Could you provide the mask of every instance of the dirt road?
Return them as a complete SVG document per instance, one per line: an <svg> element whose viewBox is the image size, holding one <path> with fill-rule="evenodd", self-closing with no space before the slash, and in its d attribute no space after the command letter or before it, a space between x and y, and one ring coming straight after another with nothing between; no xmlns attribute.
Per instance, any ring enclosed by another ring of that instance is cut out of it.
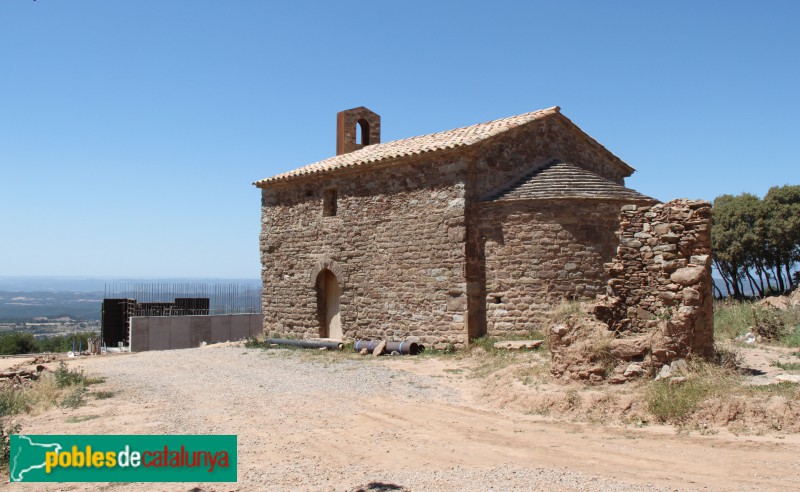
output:
<svg viewBox="0 0 800 492"><path fill-rule="evenodd" d="M96 484L90 490L279 490L800 490L800 439L796 436L684 436L669 427L624 428L554 422L541 417L492 408L478 400L480 380L462 376L454 359L347 358L341 355L297 351L248 349L232 346L88 358L70 363L108 380L92 390L116 391L112 399L93 399L77 410L53 409L41 415L20 417L24 433L174 433L185 434L208 433L237 434L239 445L238 484ZM87 490L86 485L11 484L14 490Z"/></svg>

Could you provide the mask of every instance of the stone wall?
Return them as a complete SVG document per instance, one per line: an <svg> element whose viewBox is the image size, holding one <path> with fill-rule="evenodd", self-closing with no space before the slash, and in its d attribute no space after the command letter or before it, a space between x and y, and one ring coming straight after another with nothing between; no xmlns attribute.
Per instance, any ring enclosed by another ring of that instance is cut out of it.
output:
<svg viewBox="0 0 800 492"><path fill-rule="evenodd" d="M713 298L711 274L711 204L704 201L683 199L648 207L623 206L618 257L608 267L610 276L608 294L616 300L614 330L631 334L651 331L665 319L677 337L674 341L680 357L690 352L702 355L713 354Z"/></svg>
<svg viewBox="0 0 800 492"><path fill-rule="evenodd" d="M470 162L474 181L470 183L470 196L479 199L486 198L516 182L526 174L554 159L558 159L574 164L619 184L624 184L624 178L633 171L609 151L581 131L567 118L559 113L550 117L523 126L481 143L471 150Z"/></svg>
<svg viewBox="0 0 800 492"><path fill-rule="evenodd" d="M492 220L485 216L486 204L483 200L516 183L521 178L555 159L562 159L622 185L625 178L632 170L609 151L582 132L568 119L559 113L554 115L509 131L469 149L464 155L467 163L466 200L467 258L466 269L468 298L469 338L475 338L491 332L500 335L504 333L526 334L542 321L541 312L546 309L547 303L537 297L530 306L522 301L540 293L526 285L510 293L513 309L493 307L495 297L488 291L483 228ZM510 227L512 223L522 225L521 237L532 232L531 226L525 225L518 215L510 216L501 207L490 213ZM534 240L531 235L525 242L526 248L515 247L516 253L525 253L531 255L517 257L518 263L536 259L547 260L545 252L529 246ZM617 239L609 233L598 234L597 248L614 247ZM499 321L493 311L513 313ZM506 248L501 254L503 263L513 251ZM542 218L546 222L559 223L560 218ZM564 214L560 214L565 224L573 220ZM525 314L535 315L532 320L523 320ZM610 255L604 252L600 254L607 262ZM508 323L521 322L511 330ZM611 215L618 215L618 204ZM615 223L608 231L617 230ZM571 210L580 213L580 206ZM558 206L545 206L555 210ZM584 238L582 244L588 244Z"/></svg>
<svg viewBox="0 0 800 492"><path fill-rule="evenodd" d="M534 330L545 331L552 306L569 299L589 300L604 292L608 278L603 266L613 258L617 245L616 231L619 224L620 203L591 200L562 200L558 201L528 201L488 202L482 207L480 226L484 249L487 295L485 299L488 334L494 336L525 335Z"/></svg>
<svg viewBox="0 0 800 492"><path fill-rule="evenodd" d="M263 193L261 246L264 284L263 305L265 328L270 335L321 336L323 324L318 307L316 275L326 268L336 276L341 289L341 323L345 339L370 338L403 339L415 337L422 342L464 344L466 339L465 222L464 160L458 155L441 155L436 161L420 159L398 167L373 166L370 173L346 173L266 188ZM323 191L337 189L337 216L323 217Z"/></svg>
<svg viewBox="0 0 800 492"><path fill-rule="evenodd" d="M332 271L341 287L341 322L345 338L417 339L428 344L451 343L459 346L471 338L486 335L489 319L494 334L523 333L540 326L543 311L557 298L592 298L607 278L599 265L610 260L616 244L619 204L612 201L575 204L487 205L482 200L556 158L581 166L620 184L632 170L559 113L473 145L361 166L269 184L262 191L262 227L261 240L264 322L268 334L314 337L324 336L324 320L319 308L323 299L315 281L322 270ZM325 217L323 202L336 189L337 215ZM499 237L508 236L508 244L490 238ZM505 293L499 304L494 303L498 293ZM494 284L487 290L489 276Z"/></svg>
<svg viewBox="0 0 800 492"><path fill-rule="evenodd" d="M553 361L552 370L555 375L566 378L598 380L608 378L615 382L623 382L632 377L649 373L674 360L694 355L705 357L713 356L713 296L711 280L711 203L682 199L651 206L623 205L619 236L620 245L615 259L606 265L609 278L606 296L598 297L598 303L588 307L595 319L570 319L553 327L549 332Z"/></svg>

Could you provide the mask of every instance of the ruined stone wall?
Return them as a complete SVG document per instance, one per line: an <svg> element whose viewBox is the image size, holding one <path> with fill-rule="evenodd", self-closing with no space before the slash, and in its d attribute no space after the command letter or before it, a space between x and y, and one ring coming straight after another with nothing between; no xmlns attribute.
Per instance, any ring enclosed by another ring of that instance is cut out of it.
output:
<svg viewBox="0 0 800 492"><path fill-rule="evenodd" d="M626 206L622 208L619 254L608 267L610 279L608 283L608 295L619 300L615 310L615 329L628 333L641 333L653 330L662 321L668 321L668 331L673 334L671 344L680 357L693 353L707 356L713 353L713 298L711 274L711 204L704 201L683 199L647 207Z"/></svg>
<svg viewBox="0 0 800 492"><path fill-rule="evenodd" d="M613 258L617 245L616 231L619 225L620 203L591 200L561 200L557 201L518 201L485 203L481 210L480 231L484 245L487 294L485 298L488 335L494 336L525 335L534 330L545 331L551 308L566 299L591 299L604 292L607 278L603 265Z"/></svg>
<svg viewBox="0 0 800 492"><path fill-rule="evenodd" d="M345 339L369 338L404 339L415 337L426 343L446 342L460 344L465 342L466 286L465 278L464 161L458 154L452 154L434 162L421 159L399 167L374 167L367 173L348 173L266 188L263 192L261 248L264 286L263 308L266 331L272 335L319 336L322 323L318 316L316 276L324 267L334 272L341 287L341 322ZM323 217L323 198L325 189L337 189L338 207L336 216Z"/></svg>
<svg viewBox="0 0 800 492"><path fill-rule="evenodd" d="M706 357L713 355L713 296L711 280L711 203L682 199L650 206L627 205L622 207L618 251L613 261L605 265L609 278L606 296L598 296L596 303L585 306L586 312L583 316L572 316L552 326L548 332L552 360L551 371L559 378L621 383L640 376L654 373L666 364L692 355Z"/></svg>

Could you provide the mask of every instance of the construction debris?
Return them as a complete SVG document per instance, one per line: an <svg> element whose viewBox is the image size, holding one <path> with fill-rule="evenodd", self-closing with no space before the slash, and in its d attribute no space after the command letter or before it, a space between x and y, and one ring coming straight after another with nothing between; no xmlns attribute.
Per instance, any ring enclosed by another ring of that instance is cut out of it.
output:
<svg viewBox="0 0 800 492"><path fill-rule="evenodd" d="M6 379L11 380L15 383L20 383L24 380L37 380L42 372L48 370L44 365L37 365L35 370L18 369L16 370L0 373L0 379Z"/></svg>

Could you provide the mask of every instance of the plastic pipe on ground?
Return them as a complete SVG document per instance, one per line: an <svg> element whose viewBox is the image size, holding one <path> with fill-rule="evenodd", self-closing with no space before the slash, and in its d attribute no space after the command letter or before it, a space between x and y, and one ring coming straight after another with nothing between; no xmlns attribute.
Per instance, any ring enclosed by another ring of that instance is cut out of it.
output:
<svg viewBox="0 0 800 492"><path fill-rule="evenodd" d="M402 355L416 355L424 350L425 346L415 342L407 342L388 341L385 348L384 352L387 353L397 352ZM354 351L359 352L363 349L367 349L370 353L377 347L381 340L357 340L354 345Z"/></svg>
<svg viewBox="0 0 800 492"><path fill-rule="evenodd" d="M306 340L294 339L288 339L268 338L263 341L266 343L281 345L293 346L305 348L324 348L332 350L341 350L343 346L342 342L334 341Z"/></svg>

